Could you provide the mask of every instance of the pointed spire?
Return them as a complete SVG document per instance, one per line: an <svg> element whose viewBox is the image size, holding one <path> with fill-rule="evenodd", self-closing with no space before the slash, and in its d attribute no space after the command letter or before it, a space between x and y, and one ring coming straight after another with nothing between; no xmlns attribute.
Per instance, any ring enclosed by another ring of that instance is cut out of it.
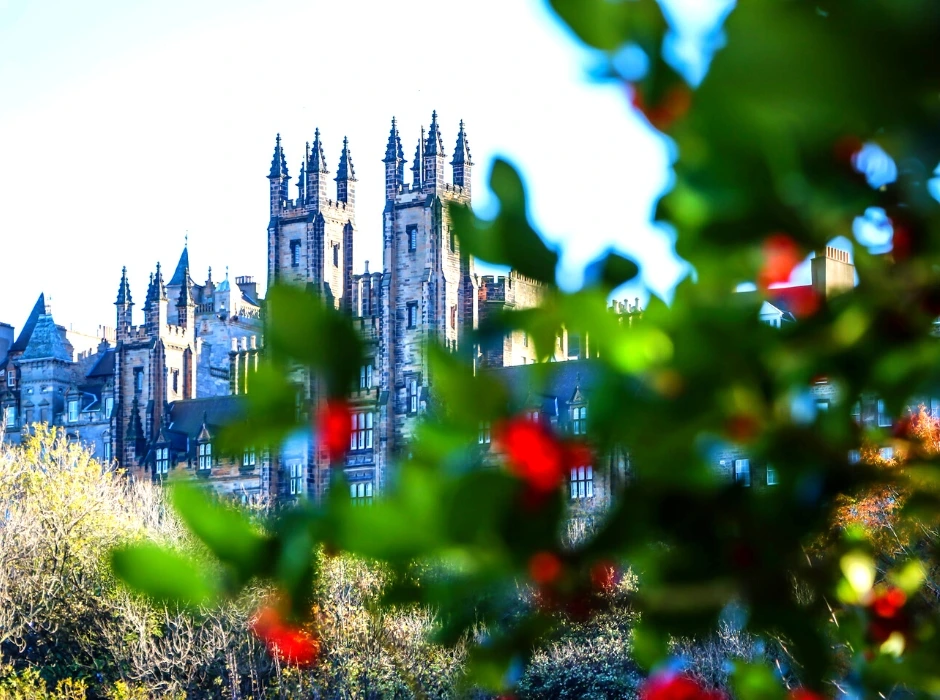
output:
<svg viewBox="0 0 940 700"><path fill-rule="evenodd" d="M149 283L144 305L144 310L148 310L153 302L154 300L154 275L151 271L149 278Z"/></svg>
<svg viewBox="0 0 940 700"><path fill-rule="evenodd" d="M154 276L154 299L160 301L166 301L167 299L166 288L161 269L161 265L158 261L156 268L156 272ZM186 269L188 271L188 265Z"/></svg>
<svg viewBox="0 0 940 700"><path fill-rule="evenodd" d="M184 282L182 285L176 306L179 308L185 308L194 304L191 291L191 281L188 266L184 272Z"/></svg>
<svg viewBox="0 0 940 700"><path fill-rule="evenodd" d="M315 129L315 137L309 159L307 165L307 173L325 173L329 172L323 146L320 139L320 132L318 128Z"/></svg>
<svg viewBox="0 0 940 700"><path fill-rule="evenodd" d="M127 277L126 266L122 268L122 277L120 282L118 295L115 304L119 306L133 306L133 302L131 297L131 293Z"/></svg>
<svg viewBox="0 0 940 700"><path fill-rule="evenodd" d="M306 159L305 162L301 164L299 177L296 185L298 189L298 201L302 204L305 198L306 183L305 168ZM307 148L308 158L309 156L309 142Z"/></svg>
<svg viewBox="0 0 940 700"><path fill-rule="evenodd" d="M268 177L272 179L289 178L287 167L285 154L281 144L281 135L278 133L276 137L276 145L274 151L270 172Z"/></svg>
<svg viewBox="0 0 940 700"><path fill-rule="evenodd" d="M432 120L425 148L425 155L430 156L444 155L444 151L442 138L440 134L437 119L436 109L432 114Z"/></svg>
<svg viewBox="0 0 940 700"><path fill-rule="evenodd" d="M459 131L453 159L451 165L472 165L469 143L466 135L464 121L461 119L460 124Z"/></svg>
<svg viewBox="0 0 940 700"><path fill-rule="evenodd" d="M348 145L348 138L344 136L343 145L336 178L337 181L344 179L354 181L356 181L354 167L351 158L351 154Z"/></svg>
<svg viewBox="0 0 940 700"><path fill-rule="evenodd" d="M391 126L385 157L383 162L389 163L397 160L403 160L403 151L395 117L393 115Z"/></svg>
<svg viewBox="0 0 940 700"><path fill-rule="evenodd" d="M411 170L414 174L414 183L417 187L422 183L424 175L425 137L425 129L422 125L421 130L421 136L419 140Z"/></svg>
<svg viewBox="0 0 940 700"><path fill-rule="evenodd" d="M190 267L188 252L188 240L182 252L172 277L169 283L169 286L178 286L182 284Z"/></svg>

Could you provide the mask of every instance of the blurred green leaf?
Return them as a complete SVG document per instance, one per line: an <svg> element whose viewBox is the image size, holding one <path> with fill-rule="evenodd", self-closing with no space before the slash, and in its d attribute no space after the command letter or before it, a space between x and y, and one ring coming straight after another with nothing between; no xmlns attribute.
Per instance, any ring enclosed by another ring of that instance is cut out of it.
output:
<svg viewBox="0 0 940 700"><path fill-rule="evenodd" d="M249 520L246 514L240 511L232 504L224 504L204 490L192 484L179 482L171 486L170 499L182 519L193 533L207 546L220 561L231 566L238 575L238 584L243 584L254 575L265 569L267 540Z"/></svg>
<svg viewBox="0 0 940 700"><path fill-rule="evenodd" d="M449 210L455 233L460 240L462 249L473 256L489 263L508 265L518 272L539 281L553 284L558 260L557 252L549 249L538 234L533 230L528 221L524 188L519 174L507 161L497 158L494 162L489 185L500 203L500 212L493 221L484 221L475 216L469 208L464 206L451 206Z"/></svg>
<svg viewBox="0 0 940 700"><path fill-rule="evenodd" d="M111 564L115 574L134 590L158 601L178 604L191 608L210 604L219 598L221 591L218 581L206 572L205 565L183 554L149 543L142 543L115 548L111 553Z"/></svg>

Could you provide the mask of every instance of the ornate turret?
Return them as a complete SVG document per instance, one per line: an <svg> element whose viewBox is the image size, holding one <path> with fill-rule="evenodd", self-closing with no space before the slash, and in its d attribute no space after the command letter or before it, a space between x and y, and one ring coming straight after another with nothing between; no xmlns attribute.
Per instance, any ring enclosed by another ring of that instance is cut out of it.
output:
<svg viewBox="0 0 940 700"><path fill-rule="evenodd" d="M306 169L306 175L308 183L307 190L307 202L315 209L319 210L328 197L328 169L323 145L320 138L320 132L317 127Z"/></svg>
<svg viewBox="0 0 940 700"><path fill-rule="evenodd" d="M385 165L386 199L391 200L400 192L404 183L404 162L403 151L395 117L393 117L384 161Z"/></svg>
<svg viewBox="0 0 940 700"><path fill-rule="evenodd" d="M456 144L453 159L451 163L453 170L453 184L462 187L468 195L470 194L472 160L463 120L461 120Z"/></svg>
<svg viewBox="0 0 940 700"><path fill-rule="evenodd" d="M167 296L160 263L157 263L156 271L153 276L145 307L145 325L147 333L153 335L159 334L160 330L168 323Z"/></svg>
<svg viewBox="0 0 940 700"><path fill-rule="evenodd" d="M422 125L421 130L421 135L416 150L415 156L411 170L413 174L413 187L417 189L421 187L424 180L425 143L425 129Z"/></svg>
<svg viewBox="0 0 940 700"><path fill-rule="evenodd" d="M432 120L424 150L424 173L423 184L425 188L437 190L443 189L444 181L444 154L443 141L439 129L436 110L432 114Z"/></svg>
<svg viewBox="0 0 940 700"><path fill-rule="evenodd" d="M183 328L194 328L195 304L192 296L191 281L188 266L184 272L184 279L176 305L178 317L177 324Z"/></svg>
<svg viewBox="0 0 940 700"><path fill-rule="evenodd" d="M123 267L121 280L119 286L119 290L115 304L117 308L116 339L120 341L127 339L132 323L132 311L133 303L127 275L126 267Z"/></svg>
<svg viewBox="0 0 940 700"><path fill-rule="evenodd" d="M337 184L337 201L346 203L353 205L355 201L355 185L356 179L347 137L344 137L341 155L335 180Z"/></svg>
<svg viewBox="0 0 940 700"><path fill-rule="evenodd" d="M281 202L289 198L288 186L290 177L288 171L285 153L281 144L281 137L278 132L270 170L268 178L270 182L270 210L272 219L280 215Z"/></svg>

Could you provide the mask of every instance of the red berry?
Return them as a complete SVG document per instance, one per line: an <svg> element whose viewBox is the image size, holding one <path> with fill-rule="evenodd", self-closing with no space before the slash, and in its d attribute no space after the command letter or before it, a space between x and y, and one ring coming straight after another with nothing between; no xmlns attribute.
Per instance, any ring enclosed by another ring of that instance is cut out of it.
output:
<svg viewBox="0 0 940 700"><path fill-rule="evenodd" d="M811 690L804 688L797 688L792 690L788 694L788 700L825 700L824 696Z"/></svg>
<svg viewBox="0 0 940 700"><path fill-rule="evenodd" d="M639 700L723 700L723 695L718 691L704 689L694 680L686 676L669 673L653 675L642 685L639 691Z"/></svg>
<svg viewBox="0 0 940 700"><path fill-rule="evenodd" d="M873 614L882 618L894 618L900 611L906 602L906 595L900 589L892 587L874 598L869 605L869 607Z"/></svg>
<svg viewBox="0 0 940 700"><path fill-rule="evenodd" d="M318 415L317 425L321 444L326 448L331 462L341 460L349 449L352 430L352 415L346 402L341 400L332 400L327 402Z"/></svg>
<svg viewBox="0 0 940 700"><path fill-rule="evenodd" d="M758 275L759 286L766 288L774 284L787 282L793 269L801 262L803 257L799 248L795 242L790 236L781 233L769 236L764 242L762 250L764 259L764 263Z"/></svg>
<svg viewBox="0 0 940 700"><path fill-rule="evenodd" d="M616 565L608 560L602 560L597 562L591 567L590 572L591 581L593 588L597 591L605 593L612 591L617 586L620 577Z"/></svg>
<svg viewBox="0 0 940 700"><path fill-rule="evenodd" d="M562 563L558 556L551 552L545 551L535 553L529 560L529 574L533 581L541 586L549 585L555 582L560 577L563 567Z"/></svg>
<svg viewBox="0 0 940 700"><path fill-rule="evenodd" d="M499 440L505 451L510 471L525 482L529 488L541 495L546 494L558 488L563 480L565 456L563 446L547 427L521 418L514 418L502 427Z"/></svg>
<svg viewBox="0 0 940 700"><path fill-rule="evenodd" d="M310 633L300 628L285 622L279 612L274 607L266 606L260 610L250 626L251 630L265 645L269 653L283 661L301 666L309 666L316 662L320 647L318 640Z"/></svg>

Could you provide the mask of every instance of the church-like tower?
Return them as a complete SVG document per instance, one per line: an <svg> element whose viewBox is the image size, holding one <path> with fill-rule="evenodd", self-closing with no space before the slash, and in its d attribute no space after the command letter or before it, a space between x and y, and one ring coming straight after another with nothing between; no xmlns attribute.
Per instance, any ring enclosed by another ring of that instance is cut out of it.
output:
<svg viewBox="0 0 940 700"><path fill-rule="evenodd" d="M306 147L296 199L288 199L290 177L281 137L277 136L269 175L270 215L268 230L268 285L288 283L303 286L337 308L352 314L353 284L353 258L355 234L355 201L356 175L348 139L344 137L335 176L332 183L321 133L316 128L313 142ZM303 495L319 498L328 487L331 467L325 452L317 448L316 443L300 441L282 449L271 487L282 496ZM326 399L325 392L315 377L298 367L297 378L304 388L305 403L313 413Z"/></svg>
<svg viewBox="0 0 940 700"><path fill-rule="evenodd" d="M413 177L410 187L403 181L404 163L397 122L393 119L384 161L386 165L386 203L383 215L383 244L384 268L381 337L378 348L377 364L383 388L387 388L389 398L379 420L387 455L393 455L413 434L417 417L425 410L432 380L424 348L426 343L438 343L453 351L463 351L467 331L475 327L478 321L477 286L472 259L461 251L459 242L453 233L447 208L451 203L469 205L471 160L466 130L461 122L452 163L452 181L447 182L443 140L437 115L434 111L427 133L422 128L412 169ZM377 468L377 489L384 486L384 464Z"/></svg>
<svg viewBox="0 0 940 700"><path fill-rule="evenodd" d="M269 174L270 218L268 229L268 284L289 283L307 286L333 302L339 308L349 309L349 293L351 288L355 223L355 192L356 178L348 139L344 139L333 187L330 182L330 174L320 133L317 128L312 145L306 148L296 199L290 199L287 161L280 134L277 138Z"/></svg>

